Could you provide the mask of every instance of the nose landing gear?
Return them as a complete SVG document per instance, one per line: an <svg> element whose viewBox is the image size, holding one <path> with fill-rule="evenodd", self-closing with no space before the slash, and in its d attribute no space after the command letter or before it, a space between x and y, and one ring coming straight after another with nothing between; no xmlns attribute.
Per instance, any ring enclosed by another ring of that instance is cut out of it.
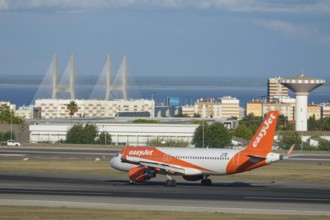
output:
<svg viewBox="0 0 330 220"><path fill-rule="evenodd" d="M206 186L211 186L212 184L212 182L210 178L209 180L206 176L205 178L201 180L201 185Z"/></svg>

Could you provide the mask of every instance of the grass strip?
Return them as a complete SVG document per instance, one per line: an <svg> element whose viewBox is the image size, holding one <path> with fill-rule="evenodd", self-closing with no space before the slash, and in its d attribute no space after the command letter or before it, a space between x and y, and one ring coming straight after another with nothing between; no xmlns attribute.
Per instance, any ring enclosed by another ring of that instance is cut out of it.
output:
<svg viewBox="0 0 330 220"><path fill-rule="evenodd" d="M0 206L0 219L11 219L15 220L26 219L47 219L54 220L56 219L87 220L91 219L96 220L110 219L114 220L118 219L125 220L134 220L138 219L151 220L197 219L222 219L253 220L264 219L269 220L273 219L280 220L319 220L330 219L330 216L308 216L286 215L269 215L241 214L202 212L185 212L163 211L144 211L122 210L98 209L74 208L60 207L62 208L48 207L39 207L17 206Z"/></svg>
<svg viewBox="0 0 330 220"><path fill-rule="evenodd" d="M330 162L304 161L291 161L287 160L278 162L271 165L247 172L233 175L215 177L214 175L210 178L220 178L224 180L236 180L234 179L243 180L255 180L278 181L310 182L330 182ZM127 173L115 170L109 166L108 159L104 158L100 160L67 160L63 159L59 160L24 160L0 159L0 171L10 172L31 173L29 172L44 173L66 173L70 174L74 173L81 174L112 175L110 174L123 175L127 175Z"/></svg>

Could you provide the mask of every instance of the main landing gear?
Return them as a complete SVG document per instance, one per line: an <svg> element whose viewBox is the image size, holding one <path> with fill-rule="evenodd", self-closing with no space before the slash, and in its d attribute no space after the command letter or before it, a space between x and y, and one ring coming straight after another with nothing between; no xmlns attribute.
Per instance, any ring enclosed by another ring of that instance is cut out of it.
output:
<svg viewBox="0 0 330 220"><path fill-rule="evenodd" d="M211 186L212 184L212 183L211 179L208 179L206 175L204 178L204 179L201 180L201 185L206 186Z"/></svg>
<svg viewBox="0 0 330 220"><path fill-rule="evenodd" d="M172 179L172 177L171 176L166 174L167 179L165 183L165 186L168 187L175 187L176 185L176 180Z"/></svg>

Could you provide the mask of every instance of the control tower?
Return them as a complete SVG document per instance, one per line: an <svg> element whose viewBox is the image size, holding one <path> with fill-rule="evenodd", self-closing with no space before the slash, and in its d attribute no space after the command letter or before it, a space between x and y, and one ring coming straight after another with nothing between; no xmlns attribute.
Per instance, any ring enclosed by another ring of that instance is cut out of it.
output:
<svg viewBox="0 0 330 220"><path fill-rule="evenodd" d="M296 122L296 131L307 131L307 112L308 96L311 91L324 84L325 80L309 77L307 77L302 74L299 75L291 78L280 79L280 83L288 88L294 92L295 92L296 98L295 114Z"/></svg>

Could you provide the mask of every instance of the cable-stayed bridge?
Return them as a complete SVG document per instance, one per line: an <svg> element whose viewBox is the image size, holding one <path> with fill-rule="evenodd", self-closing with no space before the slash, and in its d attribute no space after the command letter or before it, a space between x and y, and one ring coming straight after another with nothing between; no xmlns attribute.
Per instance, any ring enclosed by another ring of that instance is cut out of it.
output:
<svg viewBox="0 0 330 220"><path fill-rule="evenodd" d="M57 55L58 54L54 54L52 61L39 87L31 103L33 105L37 99L76 99L75 84L75 79L76 75L75 70L75 61L74 56L75 55L71 54L69 62L66 67L64 72L58 81L59 76L58 72ZM91 93L87 98L92 99L105 100L122 99L126 100L129 99L127 88L127 66L126 55L123 56L122 62L116 74L114 75L110 73L112 73L111 68L110 56L107 54L106 62L100 75Z"/></svg>

